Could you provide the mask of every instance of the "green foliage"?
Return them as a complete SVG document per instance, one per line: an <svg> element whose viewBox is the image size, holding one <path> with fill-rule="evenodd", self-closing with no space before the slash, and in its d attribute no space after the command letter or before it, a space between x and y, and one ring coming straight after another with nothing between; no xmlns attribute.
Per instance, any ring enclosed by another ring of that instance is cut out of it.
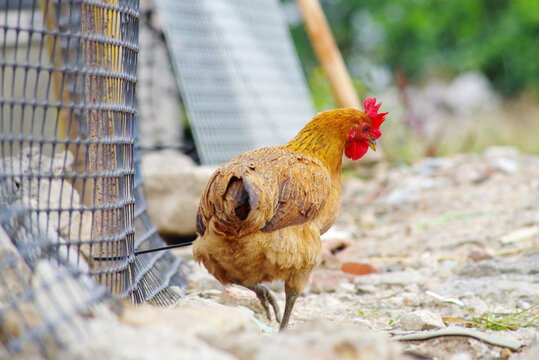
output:
<svg viewBox="0 0 539 360"><path fill-rule="evenodd" d="M419 81L432 74L452 76L463 71L478 70L486 74L498 91L504 94L515 94L530 88L539 94L539 4L537 0L453 0L449 1L431 0L328 0L321 2L338 44L348 64L356 54L369 57L377 63L389 65L393 70L402 69L412 80ZM298 25L291 30L308 77L315 76L316 61L302 25ZM381 29L381 37L373 44L368 42L369 31L364 27L366 18L363 14Z"/></svg>
<svg viewBox="0 0 539 360"><path fill-rule="evenodd" d="M336 102L332 94L331 87L327 78L320 67L314 67L312 71L312 75L308 79L309 86L312 94L313 100L317 109L329 109L338 107Z"/></svg>

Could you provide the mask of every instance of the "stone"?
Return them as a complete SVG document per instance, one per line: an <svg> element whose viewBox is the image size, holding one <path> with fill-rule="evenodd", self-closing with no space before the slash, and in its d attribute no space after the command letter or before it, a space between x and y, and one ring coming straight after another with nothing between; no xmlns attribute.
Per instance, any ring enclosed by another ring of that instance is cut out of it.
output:
<svg viewBox="0 0 539 360"><path fill-rule="evenodd" d="M60 243L64 244L69 242L60 236L52 225L47 212L39 212L39 214L31 214L31 222L36 227L34 230L36 234L41 234L41 241L46 241L51 244L55 244ZM85 244L80 246L81 252L77 251L78 248L73 248L65 246L59 247L58 254L65 260L70 263L71 266L85 273L89 273L89 269L87 261L88 257L89 245Z"/></svg>
<svg viewBox="0 0 539 360"><path fill-rule="evenodd" d="M71 151L66 151L62 152L56 153L52 159L52 171L54 175L60 175L65 174L71 172L73 167L74 161L74 156Z"/></svg>
<svg viewBox="0 0 539 360"><path fill-rule="evenodd" d="M414 204L418 202L419 198L419 193L418 189L412 186L410 187L403 186L394 189L386 196L382 199L385 203L391 205L410 204Z"/></svg>
<svg viewBox="0 0 539 360"><path fill-rule="evenodd" d="M488 250L478 246L473 246L468 250L467 257L470 259L475 262L477 262L482 261L487 259L491 259L494 257L491 251Z"/></svg>
<svg viewBox="0 0 539 360"><path fill-rule="evenodd" d="M227 338L226 343L224 340L220 345L220 349L225 350L234 355L237 359L246 360L250 360L254 359L256 355L259 351L263 344L267 342L272 336L263 336L258 333L248 332L244 332L231 337Z"/></svg>
<svg viewBox="0 0 539 360"><path fill-rule="evenodd" d="M193 260L190 260L187 264L192 270L189 275L188 279L189 285L193 290L198 291L204 291L208 290L217 289L222 290L223 286L213 275L209 274L203 265L195 264Z"/></svg>
<svg viewBox="0 0 539 360"><path fill-rule="evenodd" d="M505 158L500 158L493 161L492 160L491 166L497 170L503 173L509 174L513 174L517 172L519 167L518 163L511 159Z"/></svg>
<svg viewBox="0 0 539 360"><path fill-rule="evenodd" d="M404 359L400 345L392 341L385 334L372 332L366 328L346 323L333 324L325 319L307 322L289 330L284 334L267 338L253 359L260 360L272 360L276 359L285 360L336 359L366 359L389 360Z"/></svg>
<svg viewBox="0 0 539 360"><path fill-rule="evenodd" d="M20 154L14 157L4 158L0 163L0 172L6 171L9 174L13 168L14 173L19 173L25 176L38 173L44 177L40 179L33 177L22 182L22 186L19 190L20 197L24 199L36 199L38 194L38 188L41 184L50 182L44 178L49 175L54 177L71 172L74 159L73 154L69 151L57 153L51 158L49 154L41 153L42 149L37 145L22 147ZM15 178L16 185L21 185L20 178ZM54 180L62 180L57 178Z"/></svg>
<svg viewBox="0 0 539 360"><path fill-rule="evenodd" d="M92 226L92 211L74 211L71 215L71 220L70 227L61 231L67 233L63 236L67 238L72 242L85 241L90 241L92 237L91 238ZM81 244L77 246L81 254L86 258L84 259L89 259L90 253L90 248L89 244Z"/></svg>
<svg viewBox="0 0 539 360"><path fill-rule="evenodd" d="M224 305L237 306L243 306L247 308L260 315L266 316L265 311L259 301L256 295L253 291L234 285L230 286L227 286L221 293L219 300L220 303ZM273 316L273 311L270 307L272 318Z"/></svg>
<svg viewBox="0 0 539 360"><path fill-rule="evenodd" d="M158 308L149 306L131 307L124 312L120 320L124 323L146 327L150 322L163 327L165 323L182 330L182 334L189 334L203 338L211 343L218 341L218 338L243 332L253 331L259 333L259 328L249 315L242 311L234 307L219 305L221 306L199 307L188 307Z"/></svg>
<svg viewBox="0 0 539 360"><path fill-rule="evenodd" d="M400 324L405 330L416 331L433 329L446 327L441 317L427 310L418 310L413 312L407 313L402 315L399 320Z"/></svg>
<svg viewBox="0 0 539 360"><path fill-rule="evenodd" d="M62 236L67 237L70 235L71 225L76 232L80 226L80 220L78 224L71 224L70 211L57 211L61 208L75 208L79 207L80 199L78 192L68 182L61 179L54 179L50 181L41 180L37 208L38 210L50 209L53 211L48 211L49 226L51 226Z"/></svg>
<svg viewBox="0 0 539 360"><path fill-rule="evenodd" d="M338 270L316 269L312 275L312 279L310 287L310 292L318 294L322 293L331 292L335 292L342 283L350 282L350 275Z"/></svg>
<svg viewBox="0 0 539 360"><path fill-rule="evenodd" d="M2 273L2 279L0 282L0 309L2 304L7 303L11 299L23 296L24 292L30 281L32 273L30 268L21 256L9 237L2 227L0 227L0 263L2 266L0 269Z"/></svg>
<svg viewBox="0 0 539 360"><path fill-rule="evenodd" d="M375 227L377 222L376 215L371 211L367 211L363 213L362 213L360 218L359 221L361 228L367 229L371 229Z"/></svg>
<svg viewBox="0 0 539 360"><path fill-rule="evenodd" d="M470 277L482 277L511 274L522 275L533 275L539 273L539 254L530 254L517 259L506 259L502 258L485 260L477 263L473 263L466 266L460 271L459 275Z"/></svg>
<svg viewBox="0 0 539 360"><path fill-rule="evenodd" d="M489 305L489 312L513 312L519 301L518 300L529 300L533 302L539 292L539 283L534 282L538 275L525 276L509 274L507 275L476 277L454 277L441 284L435 291L446 296L459 298L466 304L468 298L479 298ZM477 304L477 311L483 310L484 306Z"/></svg>
<svg viewBox="0 0 539 360"><path fill-rule="evenodd" d="M83 360L106 359L117 360L140 359L173 359L188 360L193 359L208 360L215 359L232 360L237 358L232 355L210 345L203 339L188 331L193 325L208 324L200 318L196 319L185 315L178 309L164 309L148 306L142 306L136 309L128 308L120 319L114 318L98 318L89 320L87 324L88 330L94 336L86 336L75 341L69 342L59 359L63 360L74 359Z"/></svg>
<svg viewBox="0 0 539 360"><path fill-rule="evenodd" d="M507 348L503 348L500 352L500 358L503 359L507 359L511 357L512 353L512 351L511 350Z"/></svg>
<svg viewBox="0 0 539 360"><path fill-rule="evenodd" d="M61 322L62 317L67 314L72 315L69 320L73 322L78 320L75 315L81 312L88 306L87 303L92 297L92 291L97 291L97 285L89 278L83 275L76 278L64 267L44 259L38 261L34 269L31 285L35 293L35 302L38 309L48 309L42 313L44 320L53 323L58 324L56 328L59 333L70 332L70 324Z"/></svg>
<svg viewBox="0 0 539 360"><path fill-rule="evenodd" d="M358 290L357 290L355 285L351 283L345 282L343 282L339 284L336 290L337 292L345 294L351 294L355 295L356 294Z"/></svg>
<svg viewBox="0 0 539 360"><path fill-rule="evenodd" d="M516 147L508 146L492 146L485 149L484 153L483 153L486 158L498 158L507 157L511 158L515 157L519 155L519 151Z"/></svg>
<svg viewBox="0 0 539 360"><path fill-rule="evenodd" d="M21 353L18 354L18 357L2 356L5 342L15 340L23 335L27 334L30 328L36 329L43 325L43 319L40 313L33 303L29 302L21 302L16 308L12 307L4 307L1 312L2 318L0 323L1 325L0 337L2 341L0 344L0 359L44 359L36 354L40 352L36 347L29 344L23 348ZM51 340L51 334L45 334L41 340L48 352L57 350Z"/></svg>
<svg viewBox="0 0 539 360"><path fill-rule="evenodd" d="M194 294L186 296L179 301L174 307L182 308L187 307L191 308L204 307L217 307L221 308L221 307L225 306L211 299L209 299L199 296L202 294Z"/></svg>
<svg viewBox="0 0 539 360"><path fill-rule="evenodd" d="M531 238L539 234L539 227L535 226L528 226L530 227L525 227L515 230L514 230L507 234L503 236L500 240L503 244L508 244L520 242Z"/></svg>
<svg viewBox="0 0 539 360"><path fill-rule="evenodd" d="M426 175L428 176L433 174L438 171L450 168L454 165L453 160L449 158L437 157L427 157L429 158L422 159L416 162L412 166L413 170L417 172L422 175Z"/></svg>
<svg viewBox="0 0 539 360"><path fill-rule="evenodd" d="M378 284L398 285L421 284L426 283L428 279L423 275L419 271L411 269L407 269L407 270L388 273L371 274L354 278L354 283L364 285L362 284L380 285Z"/></svg>
<svg viewBox="0 0 539 360"><path fill-rule="evenodd" d="M420 297L417 292L403 292L402 295L402 303L405 305L412 306L416 306L421 303L420 302Z"/></svg>
<svg viewBox="0 0 539 360"><path fill-rule="evenodd" d="M196 214L201 195L207 183L216 168L208 166L196 166L190 158L180 153L174 152L146 153L142 159L142 165L141 169L148 206L148 211L159 232L163 234L181 236L196 234Z"/></svg>
<svg viewBox="0 0 539 360"><path fill-rule="evenodd" d="M459 353L452 355L450 359L448 360L473 360L473 358L469 353L463 352L459 352Z"/></svg>

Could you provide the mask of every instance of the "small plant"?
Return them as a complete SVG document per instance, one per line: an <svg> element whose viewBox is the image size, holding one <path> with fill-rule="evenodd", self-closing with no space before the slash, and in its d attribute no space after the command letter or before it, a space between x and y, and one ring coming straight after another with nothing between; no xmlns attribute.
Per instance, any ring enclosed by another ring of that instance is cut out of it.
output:
<svg viewBox="0 0 539 360"><path fill-rule="evenodd" d="M471 315L471 322L478 328L486 329L498 331L505 330L515 330L519 328L525 328L539 325L539 302L538 302L524 309L516 311L515 313L509 314L496 314L492 311L484 316L474 316L470 310L465 307L466 311Z"/></svg>

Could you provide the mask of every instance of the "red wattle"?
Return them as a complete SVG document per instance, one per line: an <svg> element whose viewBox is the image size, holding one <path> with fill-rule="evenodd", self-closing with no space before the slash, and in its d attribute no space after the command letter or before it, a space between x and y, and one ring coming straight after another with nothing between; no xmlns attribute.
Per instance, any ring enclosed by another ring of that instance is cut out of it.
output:
<svg viewBox="0 0 539 360"><path fill-rule="evenodd" d="M367 142L363 141L351 141L348 145L345 150L345 155L349 158L353 160L357 160L366 154L367 151L369 146Z"/></svg>

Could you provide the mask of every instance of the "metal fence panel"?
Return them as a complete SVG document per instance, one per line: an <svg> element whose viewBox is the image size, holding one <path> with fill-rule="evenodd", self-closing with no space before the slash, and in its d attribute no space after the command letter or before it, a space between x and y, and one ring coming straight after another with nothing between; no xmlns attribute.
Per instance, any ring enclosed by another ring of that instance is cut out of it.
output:
<svg viewBox="0 0 539 360"><path fill-rule="evenodd" d="M192 128L197 148L202 162L206 164L219 164L245 151L262 146L281 144L291 139L315 113L300 65L277 0L157 0L159 15L163 20L164 30L175 68L179 85Z"/></svg>

